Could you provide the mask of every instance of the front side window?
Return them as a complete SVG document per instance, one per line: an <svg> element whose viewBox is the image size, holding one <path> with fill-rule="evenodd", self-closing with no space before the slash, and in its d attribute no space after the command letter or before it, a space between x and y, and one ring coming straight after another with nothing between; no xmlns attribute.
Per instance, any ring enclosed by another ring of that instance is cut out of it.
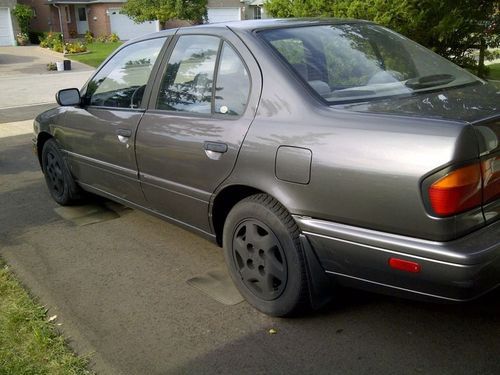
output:
<svg viewBox="0 0 500 375"><path fill-rule="evenodd" d="M355 23L351 24L325 25L266 30L258 34L267 41L309 86L329 102L363 100L385 96L415 93L431 89L450 87L477 82L476 77L461 69L450 62L404 37L385 28L370 24Z"/></svg>
<svg viewBox="0 0 500 375"><path fill-rule="evenodd" d="M158 38L132 44L119 51L93 78L88 84L85 96L85 100L89 105L98 106L124 108L138 108L141 104L147 82L156 60L165 41L165 38Z"/></svg>
<svg viewBox="0 0 500 375"><path fill-rule="evenodd" d="M157 101L157 109L202 113L211 113L211 106L214 76L216 63L220 42L219 37L196 35L181 36L177 42L168 63L166 71L161 83L160 90Z"/></svg>

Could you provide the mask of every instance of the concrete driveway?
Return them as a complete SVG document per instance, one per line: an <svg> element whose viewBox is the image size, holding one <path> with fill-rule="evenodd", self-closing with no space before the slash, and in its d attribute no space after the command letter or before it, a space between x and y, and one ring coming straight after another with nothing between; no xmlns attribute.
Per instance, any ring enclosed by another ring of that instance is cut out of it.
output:
<svg viewBox="0 0 500 375"><path fill-rule="evenodd" d="M62 88L75 87L80 88L86 81L95 68L72 61L72 70L62 72L46 71L46 65L50 62L62 61L62 55L34 46L25 46L23 47L0 47L0 122L6 122L33 118L38 113L55 105L55 93Z"/></svg>
<svg viewBox="0 0 500 375"><path fill-rule="evenodd" d="M12 75L0 76L0 92L3 98L18 103L15 109L0 109L0 254L23 283L57 319L58 326L78 354L90 356L92 368L100 374L441 374L500 374L500 289L473 303L462 305L444 305L421 303L347 290L336 295L335 301L321 311L299 319L275 319L257 312L244 302L231 306L222 304L189 285L187 280L213 270L224 271L222 250L203 239L146 214L101 200L63 211L50 197L37 161L31 151L32 120L6 123L5 112L15 121L31 118L39 100L50 100L57 88L82 85L91 70L63 73L21 73L13 68ZM14 99L2 92L12 88L18 92L25 90L27 96ZM277 334L268 334L273 327Z"/></svg>
<svg viewBox="0 0 500 375"><path fill-rule="evenodd" d="M60 208L50 198L37 162L30 150L30 124L20 125L7 136L0 138L0 253L21 280L49 309L49 315L55 315L64 335L77 352L90 357L93 369L100 374L370 374L500 374L500 290L472 303L461 305L428 304L348 290L336 296L335 301L321 311L299 319L278 319L268 317L254 310L245 302L231 306L224 305L193 288L185 281L214 269L224 270L223 254L218 247L177 227L138 211L114 207L115 215L109 215L99 222L62 219ZM73 210L90 212L92 207L88 205ZM276 328L277 334L269 335L269 328Z"/></svg>

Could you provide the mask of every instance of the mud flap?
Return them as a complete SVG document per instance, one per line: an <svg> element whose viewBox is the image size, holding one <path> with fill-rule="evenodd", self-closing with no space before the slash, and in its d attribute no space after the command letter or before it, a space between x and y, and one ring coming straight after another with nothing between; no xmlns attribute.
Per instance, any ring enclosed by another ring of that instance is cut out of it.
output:
<svg viewBox="0 0 500 375"><path fill-rule="evenodd" d="M314 310L317 310L332 300L333 297L332 292L332 280L327 275L320 263L306 236L301 233L300 238L301 245L305 256L309 285L309 290L311 306Z"/></svg>

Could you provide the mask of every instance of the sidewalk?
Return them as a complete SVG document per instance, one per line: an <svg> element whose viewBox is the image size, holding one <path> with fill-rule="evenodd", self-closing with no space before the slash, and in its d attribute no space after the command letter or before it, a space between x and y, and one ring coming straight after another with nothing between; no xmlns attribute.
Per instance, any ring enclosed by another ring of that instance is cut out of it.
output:
<svg viewBox="0 0 500 375"><path fill-rule="evenodd" d="M25 120L21 121L6 123L0 123L0 139L3 138L33 133L33 120Z"/></svg>
<svg viewBox="0 0 500 375"><path fill-rule="evenodd" d="M81 63L72 62L72 71L55 72L46 70L46 64L50 62L61 61L63 57L44 50L37 46L26 46L24 47L0 47L0 110L14 110L42 104L55 104L55 95L58 90L72 87L81 88L93 72L93 68ZM9 117L0 112L0 123L10 121L12 116L3 121L1 117Z"/></svg>

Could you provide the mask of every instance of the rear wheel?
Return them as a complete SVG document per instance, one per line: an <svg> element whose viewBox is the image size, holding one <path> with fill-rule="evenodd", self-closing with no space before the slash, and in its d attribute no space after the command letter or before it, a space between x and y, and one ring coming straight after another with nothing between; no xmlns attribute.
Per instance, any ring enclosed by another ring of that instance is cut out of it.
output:
<svg viewBox="0 0 500 375"><path fill-rule="evenodd" d="M304 255L299 240L299 229L288 211L276 200L265 194L258 194L245 199L235 205L228 215L224 226L223 243L226 262L231 276L236 286L248 302L260 311L273 316L285 316L296 315L309 307L308 285Z"/></svg>
<svg viewBox="0 0 500 375"><path fill-rule="evenodd" d="M52 198L60 205L70 205L77 202L81 199L81 193L80 189L76 184L57 144L54 139L48 139L43 146L42 155L42 167L47 185Z"/></svg>

